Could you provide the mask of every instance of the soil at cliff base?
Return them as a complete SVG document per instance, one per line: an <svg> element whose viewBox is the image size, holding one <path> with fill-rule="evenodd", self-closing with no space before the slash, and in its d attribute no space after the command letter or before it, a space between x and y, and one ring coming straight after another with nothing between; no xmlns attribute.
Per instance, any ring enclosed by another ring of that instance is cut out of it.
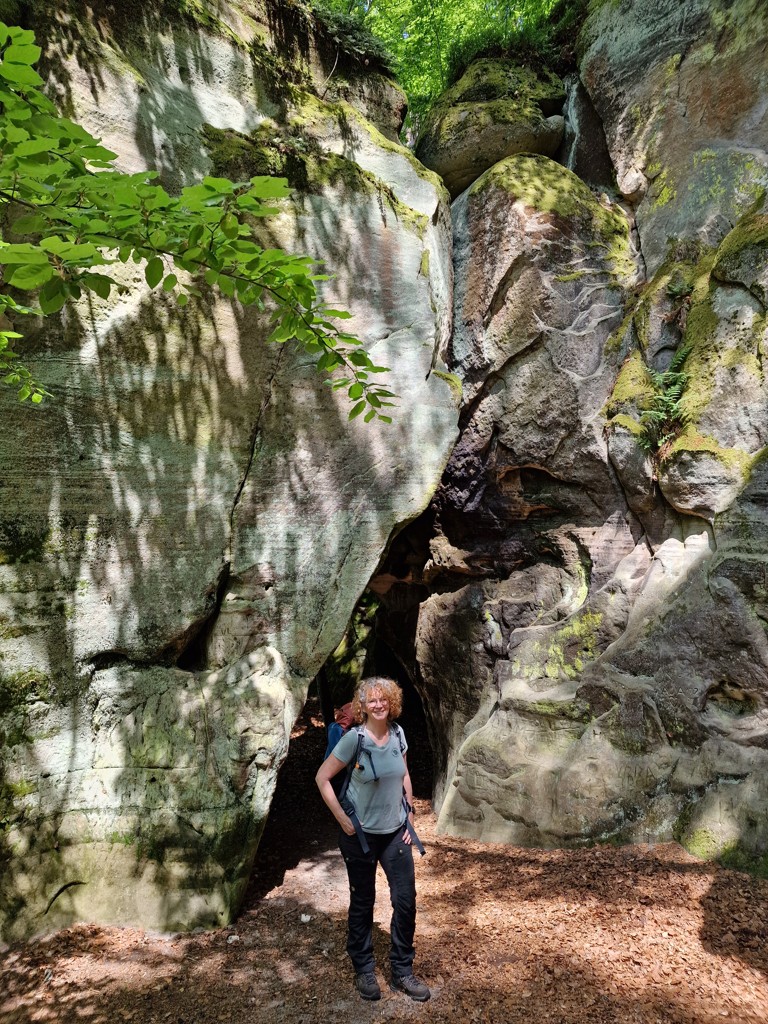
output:
<svg viewBox="0 0 768 1024"><path fill-rule="evenodd" d="M432 986L433 999L420 1005L385 989L381 1002L365 1003L354 993L345 952L346 880L330 818L311 779L324 748L324 732L312 706L297 725L243 912L233 928L199 934L162 936L136 930L79 925L9 949L0 958L0 1024L59 1021L92 1024L257 1024L278 1021L295 1024L389 1020L502 1024L670 1024L766 1024L768 1013L768 883L695 860L675 845L545 851L484 844L437 834L427 800L417 800L418 828L429 852L418 864L417 973ZM388 907L385 883L376 908L375 941L382 985L386 984ZM421 772L414 743L409 754L417 781Z"/></svg>

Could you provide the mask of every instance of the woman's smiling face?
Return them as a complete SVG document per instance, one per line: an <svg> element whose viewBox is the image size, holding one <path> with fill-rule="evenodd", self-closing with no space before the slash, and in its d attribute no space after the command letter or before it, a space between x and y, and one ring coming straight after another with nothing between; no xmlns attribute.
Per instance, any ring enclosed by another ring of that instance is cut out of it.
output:
<svg viewBox="0 0 768 1024"><path fill-rule="evenodd" d="M389 700L383 696L380 690L374 689L368 696L365 703L366 712L372 718L377 721L381 721L387 718L389 711Z"/></svg>

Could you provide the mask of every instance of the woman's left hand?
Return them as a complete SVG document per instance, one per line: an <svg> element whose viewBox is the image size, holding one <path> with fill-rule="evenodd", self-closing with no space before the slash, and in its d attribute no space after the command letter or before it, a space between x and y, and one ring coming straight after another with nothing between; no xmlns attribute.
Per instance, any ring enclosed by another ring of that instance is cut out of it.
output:
<svg viewBox="0 0 768 1024"><path fill-rule="evenodd" d="M407 828L406 828L402 836L402 840L405 844L410 845L412 844L412 838L411 834ZM408 817L413 825L413 815L409 813Z"/></svg>

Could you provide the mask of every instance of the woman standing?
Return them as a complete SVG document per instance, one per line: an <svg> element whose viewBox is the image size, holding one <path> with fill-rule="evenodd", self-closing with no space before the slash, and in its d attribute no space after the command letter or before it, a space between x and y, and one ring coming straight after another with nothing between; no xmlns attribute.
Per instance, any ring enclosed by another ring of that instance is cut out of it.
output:
<svg viewBox="0 0 768 1024"><path fill-rule="evenodd" d="M430 999L430 989L413 975L415 916L415 878L412 848L413 826L412 787L406 759L407 744L401 728L393 723L402 710L402 692L394 681L377 676L362 681L353 702L354 719L363 724L346 732L317 772L316 781L323 799L340 825L339 846L347 867L350 889L347 949L355 971L355 987L363 999L378 1000L382 995L375 973L373 950L373 921L376 869L380 862L388 881L393 912L390 929L391 944L390 955L392 988L420 1002ZM342 807L330 781L355 759Z"/></svg>

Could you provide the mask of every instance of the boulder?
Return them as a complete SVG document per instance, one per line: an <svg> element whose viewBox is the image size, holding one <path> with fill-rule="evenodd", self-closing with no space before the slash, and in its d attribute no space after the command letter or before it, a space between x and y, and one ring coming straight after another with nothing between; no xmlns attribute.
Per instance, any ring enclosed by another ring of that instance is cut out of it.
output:
<svg viewBox="0 0 768 1024"><path fill-rule="evenodd" d="M464 426L433 504L436 526L420 582L434 591L420 608L416 650L427 713L435 717L430 734L441 737L435 802L442 805L440 828L453 828L452 780L462 769L463 741L483 726L497 701L499 665L506 664L537 689L563 673L574 678L620 632L639 573L647 566L647 553L635 552L634 528L608 459L599 412L611 391L622 352L607 343L622 321L622 289L635 279L626 219L620 209L601 202L571 172L543 156L519 155L496 164L453 204L455 285L454 328L448 363L463 385Z"/></svg>
<svg viewBox="0 0 768 1024"><path fill-rule="evenodd" d="M482 59L474 62L455 85L445 92L428 114L416 147L416 154L421 162L441 176L452 197L459 195L489 167L506 157L522 152L555 156L563 137L564 123L562 115L565 93L562 82L552 73L544 69L539 72L515 66L509 61Z"/></svg>
<svg viewBox="0 0 768 1024"><path fill-rule="evenodd" d="M717 250L700 252L698 260L667 261L658 271L623 328L634 349L622 367L606 409L611 449L618 456L614 463L627 493L650 493L637 474L643 462L638 452L654 453L656 477L663 496L675 510L712 519L731 505L748 481L752 464L768 442L768 423L761 355L766 340L765 307L759 297L768 247L761 216L749 215L730 232Z"/></svg>
<svg viewBox="0 0 768 1024"><path fill-rule="evenodd" d="M188 928L191 921L205 927L221 927L234 916L247 886L256 849L265 822L275 774L286 753L289 732L304 699L303 682L290 674L278 652L264 646L223 671L194 673L156 666L142 669L121 665L95 672L77 693L63 691L33 671L0 681L2 735L6 749L0 786L4 872L0 905L6 938L15 939L82 920L135 925L167 931Z"/></svg>

